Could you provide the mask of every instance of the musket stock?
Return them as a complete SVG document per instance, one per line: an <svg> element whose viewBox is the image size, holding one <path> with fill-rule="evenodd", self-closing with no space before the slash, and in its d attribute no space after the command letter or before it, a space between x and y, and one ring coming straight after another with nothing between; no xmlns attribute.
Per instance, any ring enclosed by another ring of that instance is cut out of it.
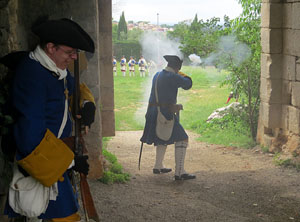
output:
<svg viewBox="0 0 300 222"><path fill-rule="evenodd" d="M75 116L79 114L80 106L79 101L80 103L80 93L79 72L79 55L77 52L77 60L74 61L74 72L75 84L74 99L73 97L75 113L74 117L75 121L75 155L83 155L83 148L84 144L79 143L81 135L81 125L80 120ZM80 173L80 189L82 201L82 203L85 215L85 220L88 221L91 219L97 222L99 222L100 221L95 207L93 199L91 194L89 185L87 181L86 175Z"/></svg>

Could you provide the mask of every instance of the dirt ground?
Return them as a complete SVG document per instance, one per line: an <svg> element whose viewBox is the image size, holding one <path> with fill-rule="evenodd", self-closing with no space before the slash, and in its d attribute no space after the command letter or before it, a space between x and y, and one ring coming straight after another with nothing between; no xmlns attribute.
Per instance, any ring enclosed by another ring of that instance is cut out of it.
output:
<svg viewBox="0 0 300 222"><path fill-rule="evenodd" d="M96 181L89 181L95 202L101 221L183 221L220 222L258 222L262 221L277 222L300 221L300 173L293 169L275 166L272 155L261 153L259 147L248 150L203 143L195 140L198 135L188 132L190 141L186 157L186 171L197 176L196 180L180 181L174 181L174 145L168 147L164 162L165 166L173 168L173 172L167 174L153 175L152 170L155 159L155 150L153 146L144 145L141 167L138 171L138 159L140 146L139 139L142 133L141 131L130 131L122 132L118 131L115 136L109 143L107 149L116 155L119 161L123 166L125 171L131 174L130 182L123 184L106 185Z"/></svg>

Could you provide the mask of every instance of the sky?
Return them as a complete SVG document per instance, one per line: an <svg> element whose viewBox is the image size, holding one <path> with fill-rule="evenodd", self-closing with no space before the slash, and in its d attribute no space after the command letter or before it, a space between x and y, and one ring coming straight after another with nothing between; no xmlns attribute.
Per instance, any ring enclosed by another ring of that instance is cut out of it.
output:
<svg viewBox="0 0 300 222"><path fill-rule="evenodd" d="M237 0L147 0L112 0L112 16L115 21L119 21L120 16L124 10L125 15L125 19L127 22L131 20L135 22L142 21L147 21L153 24L165 24L172 25L185 20L193 20L197 13L198 19L204 20L209 19L213 17L218 17L222 20L225 14L232 19L240 15L242 11L241 7Z"/></svg>

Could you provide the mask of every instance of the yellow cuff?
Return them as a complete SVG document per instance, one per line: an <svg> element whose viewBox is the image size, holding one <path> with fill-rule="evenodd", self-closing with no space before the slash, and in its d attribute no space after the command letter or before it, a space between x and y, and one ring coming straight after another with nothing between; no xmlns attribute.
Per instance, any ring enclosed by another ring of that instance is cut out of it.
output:
<svg viewBox="0 0 300 222"><path fill-rule="evenodd" d="M48 129L47 130L44 137L41 142L28 156L23 159L18 161L18 164L32 176L45 186L48 187L52 185L59 180L63 182L63 174L68 168L74 158L74 154L63 141L59 139Z"/></svg>
<svg viewBox="0 0 300 222"><path fill-rule="evenodd" d="M82 83L81 85L80 83L80 106L82 107L83 102L87 100L94 103L95 105L95 100L90 90L86 85L87 84Z"/></svg>
<svg viewBox="0 0 300 222"><path fill-rule="evenodd" d="M63 218L53 218L52 217L51 222L69 222L80 221L80 219L81 219L79 214L77 213L75 213L67 217Z"/></svg>
<svg viewBox="0 0 300 222"><path fill-rule="evenodd" d="M188 75L180 71L179 70L178 74L184 77L188 77Z"/></svg>

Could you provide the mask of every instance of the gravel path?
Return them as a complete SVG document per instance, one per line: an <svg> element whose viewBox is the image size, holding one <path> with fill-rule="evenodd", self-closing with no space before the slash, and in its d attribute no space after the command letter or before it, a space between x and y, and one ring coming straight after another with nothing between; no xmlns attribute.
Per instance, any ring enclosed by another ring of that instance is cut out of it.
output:
<svg viewBox="0 0 300 222"><path fill-rule="evenodd" d="M186 157L186 171L197 175L197 179L186 181L175 181L173 172L161 175L153 175L152 170L155 158L154 146L144 145L141 167L138 171L138 158L140 146L139 139L143 131L118 131L108 145L107 149L116 155L119 161L123 166L125 171L131 174L131 181L125 184L106 185L96 181L89 181L95 202L101 221L178 221L225 222L258 222L262 221L277 222L300 221L300 174L294 169L283 168L274 165L272 155L261 153L259 149L252 149L248 150L207 144L195 140L197 135L189 132L190 142ZM174 146L169 146L165 158L164 166L174 168Z"/></svg>

